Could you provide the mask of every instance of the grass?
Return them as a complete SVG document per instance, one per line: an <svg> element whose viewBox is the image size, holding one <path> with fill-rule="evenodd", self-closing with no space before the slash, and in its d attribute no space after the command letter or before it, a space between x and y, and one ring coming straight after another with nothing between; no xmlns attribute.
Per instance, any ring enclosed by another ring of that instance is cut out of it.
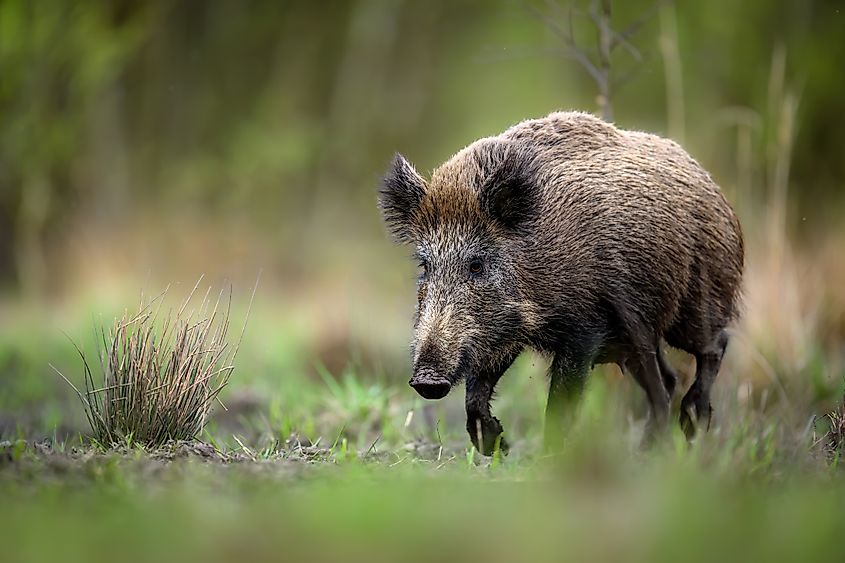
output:
<svg viewBox="0 0 845 563"><path fill-rule="evenodd" d="M201 277L186 300L176 312L170 311L160 321L161 307L167 292L146 302L142 299L138 312L133 314L126 312L114 324L108 336L101 327L102 347L99 351L103 382L95 382L89 362L84 352L77 347L84 369L84 393L58 370L54 369L74 390L82 402L94 441L104 446L135 442L149 446L159 446L174 440L187 440L198 436L204 427L212 404L229 381L240 341L233 347L227 340L231 299L221 307L222 292L215 302L209 300L209 290L199 303L197 311L187 309L200 283Z"/></svg>
<svg viewBox="0 0 845 563"><path fill-rule="evenodd" d="M787 263L793 274L784 280L759 252L749 255L749 308L730 346L714 390L715 417L711 431L689 445L677 428L653 450L639 448L646 407L639 389L613 369L598 369L592 376L561 455L545 457L540 446L546 385L544 358L524 355L501 382L494 405L511 445L511 455L486 458L468 447L461 389L439 402L423 402L405 385L403 363L376 366L351 363L343 371L325 368L300 346L302 331L280 323L285 305L258 304L239 357L238 374L219 395L228 408L213 407L199 441L150 446L136 441L105 449L78 436L85 428L78 403L60 400L70 395L62 382L44 368L49 357L79 387L86 382L69 369L78 362L72 346L52 335L60 328L82 335L78 311L64 315L59 327L7 322L0 326L0 411L12 412L17 425L0 427L0 540L4 561L184 560L417 560L449 558L486 561L543 560L634 561L836 561L840 559L845 489L840 459L843 446L841 334L824 330L823 317L809 313L836 292L834 280L821 278L823 260L796 254ZM680 388L690 384L691 365L681 356L672 357L685 376ZM25 414L43 404L53 404L53 417ZM808 290L823 283L825 294Z"/></svg>
<svg viewBox="0 0 845 563"><path fill-rule="evenodd" d="M545 392L544 359L523 356L502 382L494 407L512 445L509 457L485 458L467 446L461 390L434 404L417 398L394 369L378 372L355 364L338 373L273 350L286 331L277 327L278 308L257 307L239 359L238 374L220 393L229 410L215 407L199 441L150 446L136 442L105 450L71 432L61 436L40 424L0 432L0 544L8 561L187 560L420 560L445 557L481 561L545 560L634 561L760 560L781 561L838 560L845 523L841 517L845 488L838 456L842 449L841 399L836 356L815 355L821 358L792 371L768 348L759 352L772 376L765 380L747 362L752 342L736 339L714 389L715 416L712 431L688 445L677 428L654 450L639 448L645 405L635 385L611 369L594 372L561 456L545 457L540 447ZM64 370L76 363L59 339L33 356L56 358ZM20 377L51 378L53 392L68 395L60 380L44 370L17 370ZM82 413L78 403L59 407L60 422ZM21 357L12 338L2 340L5 357ZM8 393L4 405L16 400Z"/></svg>
<svg viewBox="0 0 845 563"><path fill-rule="evenodd" d="M678 430L652 451L638 448L639 422L627 388L609 376L593 378L561 455L545 458L532 442L518 441L512 455L492 460L468 451L460 426L440 428L440 443L416 435L405 426L406 414L388 415L379 423L384 440L380 449L353 447L370 434L366 409L335 422L346 426L339 436L307 444L294 440L216 446L178 442L161 448L125 447L105 451L80 444L51 444L11 441L0 447L0 542L9 561L98 561L120 554L121 560L305 560L386 561L443 558L485 561L545 560L634 561L795 561L838 560L845 523L841 517L845 480L811 437L784 419L762 417L748 409L727 411L724 387L718 400L723 412L711 432L689 445ZM360 391L347 382L336 393L380 396L384 404L403 400L395 388Z"/></svg>
<svg viewBox="0 0 845 563"><path fill-rule="evenodd" d="M129 560L304 560L385 561L445 558L485 561L531 560L648 561L762 560L779 561L838 560L845 523L841 517L845 488L839 466L827 453L830 438L823 416L808 432L804 413L784 414L797 407L774 398L764 404L742 400L742 385L729 360L713 400L717 410L712 431L689 446L677 429L657 448L645 452L638 447L644 409L632 384L611 371L594 373L562 454L544 458L539 447L542 422L543 362L526 356L504 380L495 408L512 440L512 455L490 460L469 449L462 422L461 392L440 403L425 403L394 379L374 377L359 369L313 377L290 375L270 401L232 418L241 392L236 379L224 398L231 410L217 409L200 443L173 443L160 448L132 444L105 450L78 439L34 441L11 436L0 437L0 544L8 561L68 561ZM257 369L247 355L242 369Z"/></svg>

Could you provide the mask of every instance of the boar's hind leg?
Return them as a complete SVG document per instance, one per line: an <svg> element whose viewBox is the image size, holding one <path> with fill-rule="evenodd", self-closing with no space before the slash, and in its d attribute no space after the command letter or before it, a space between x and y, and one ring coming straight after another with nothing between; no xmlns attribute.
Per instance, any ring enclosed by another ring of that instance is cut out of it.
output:
<svg viewBox="0 0 845 563"><path fill-rule="evenodd" d="M648 420L645 439L649 441L653 440L659 431L665 428L670 413L670 395L665 382L665 374L661 367L665 360L659 347L650 350L639 347L635 355L626 362L626 366L640 386L645 390L650 408L650 416Z"/></svg>
<svg viewBox="0 0 845 563"><path fill-rule="evenodd" d="M663 356L661 348L661 336L644 322L641 315L632 310L627 304L635 301L622 299L617 304L616 309L622 332L627 336L628 352L620 364L624 371L630 373L645 392L649 403L650 413L646 428L645 443L651 442L666 426L669 416L671 404L671 394L674 390L674 381L676 377Z"/></svg>
<svg viewBox="0 0 845 563"><path fill-rule="evenodd" d="M548 399L546 408L544 441L547 450L557 450L561 448L568 416L573 412L575 404L582 394L585 383L594 361L594 354L576 353L570 350L556 353L552 361L549 372L550 378Z"/></svg>
<svg viewBox="0 0 845 563"><path fill-rule="evenodd" d="M665 387L671 401L675 391L678 379L677 373L667 360L665 352L661 344L658 344L657 351L657 360Z"/></svg>
<svg viewBox="0 0 845 563"><path fill-rule="evenodd" d="M681 402L680 422L681 426L688 439L693 439L698 425L708 430L712 413L710 401L710 393L713 382L719 370L728 342L728 335L723 329L718 334L711 345L706 347L702 350L694 352L696 360L696 369L695 380Z"/></svg>
<svg viewBox="0 0 845 563"><path fill-rule="evenodd" d="M508 356L496 369L482 374L471 374L467 377L465 402L467 418L467 431L474 446L484 455L493 455L497 439L499 439L499 450L507 455L509 447L503 436L503 429L499 420L491 414L490 404L496 384L517 356L518 351Z"/></svg>

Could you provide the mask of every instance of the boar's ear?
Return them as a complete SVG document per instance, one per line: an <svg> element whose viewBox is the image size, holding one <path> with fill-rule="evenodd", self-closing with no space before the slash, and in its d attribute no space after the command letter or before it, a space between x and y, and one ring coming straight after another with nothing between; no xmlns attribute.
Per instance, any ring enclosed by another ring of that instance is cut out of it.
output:
<svg viewBox="0 0 845 563"><path fill-rule="evenodd" d="M394 157L382 180L379 192L379 206L389 231L396 241L402 243L412 242L410 226L411 218L425 195L425 182L412 165L398 152Z"/></svg>
<svg viewBox="0 0 845 563"><path fill-rule="evenodd" d="M481 190L481 201L482 207L490 217L508 229L515 229L531 215L535 202L534 176L531 172L531 164L532 160L529 153L519 148L507 147L503 152L501 158L491 174L486 179Z"/></svg>

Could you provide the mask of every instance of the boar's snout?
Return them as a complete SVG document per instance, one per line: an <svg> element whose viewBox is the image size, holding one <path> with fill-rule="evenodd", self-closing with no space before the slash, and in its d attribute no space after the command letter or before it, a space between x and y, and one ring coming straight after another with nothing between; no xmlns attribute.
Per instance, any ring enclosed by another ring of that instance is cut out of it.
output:
<svg viewBox="0 0 845 563"><path fill-rule="evenodd" d="M416 372L410 380L409 383L412 388L425 399L440 399L446 396L449 392L451 388L451 382L446 378L429 369L424 369Z"/></svg>
<svg viewBox="0 0 845 563"><path fill-rule="evenodd" d="M449 393L453 381L445 375L446 370L443 369L443 354L429 337L419 348L419 353L416 358L413 373L409 383L414 390L425 399L441 399Z"/></svg>

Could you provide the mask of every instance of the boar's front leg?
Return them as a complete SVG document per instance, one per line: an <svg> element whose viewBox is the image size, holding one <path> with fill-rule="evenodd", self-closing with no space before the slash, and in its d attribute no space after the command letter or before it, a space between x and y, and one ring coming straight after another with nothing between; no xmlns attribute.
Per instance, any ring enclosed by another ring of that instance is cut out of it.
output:
<svg viewBox="0 0 845 563"><path fill-rule="evenodd" d="M508 453L509 447L503 436L503 429L498 419L491 414L490 403L495 385L502 374L494 379L489 377L471 377L467 379L466 398L467 430L474 446L483 454L488 456L493 454L496 446L496 440L501 436L499 448L503 453Z"/></svg>
<svg viewBox="0 0 845 563"><path fill-rule="evenodd" d="M511 354L494 369L483 373L468 375L466 383L466 399L467 429L474 447L484 455L493 455L498 438L500 452L507 454L509 447L503 436L503 429L498 419L491 414L490 403L495 387L499 380L518 355L518 351Z"/></svg>
<svg viewBox="0 0 845 563"><path fill-rule="evenodd" d="M577 352L573 350L556 353L552 361L549 372L550 379L548 399L546 409L544 440L546 449L550 451L557 451L561 449L566 427L576 404L582 393L589 373L592 368L594 358L594 354Z"/></svg>

